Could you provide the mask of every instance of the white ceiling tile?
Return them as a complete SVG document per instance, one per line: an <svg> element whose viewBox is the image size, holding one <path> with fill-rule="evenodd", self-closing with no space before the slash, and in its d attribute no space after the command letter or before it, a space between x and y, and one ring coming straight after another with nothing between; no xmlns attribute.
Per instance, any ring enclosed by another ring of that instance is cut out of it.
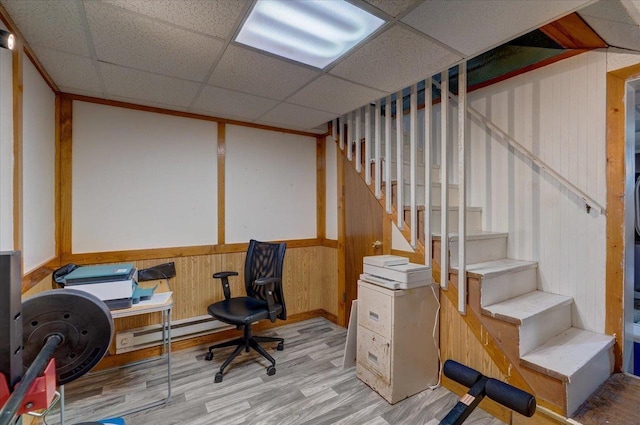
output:
<svg viewBox="0 0 640 425"><path fill-rule="evenodd" d="M329 73L387 92L399 90L440 71L459 61L461 57L409 29L396 25L380 35L346 58L333 68Z"/></svg>
<svg viewBox="0 0 640 425"><path fill-rule="evenodd" d="M199 88L199 83L168 77L109 64L99 63L100 71L103 77L108 95L124 97L167 105L174 105L180 107L188 107L191 103Z"/></svg>
<svg viewBox="0 0 640 425"><path fill-rule="evenodd" d="M209 84L280 100L285 98L305 84L318 74L318 72L244 48L231 43L228 47L209 80Z"/></svg>
<svg viewBox="0 0 640 425"><path fill-rule="evenodd" d="M530 0L524 1L498 0L450 1L444 0L429 0L420 5L401 20L407 24L469 56L476 54L501 44L571 12L588 3L589 0Z"/></svg>
<svg viewBox="0 0 640 425"><path fill-rule="evenodd" d="M88 56L89 52L78 9L78 4L71 0L48 1L34 0L0 0L29 44L33 46L37 45L77 54Z"/></svg>
<svg viewBox="0 0 640 425"><path fill-rule="evenodd" d="M260 118L260 122L268 123L275 125L300 128L308 130L314 128L335 118L334 114L329 113L296 105L286 103L282 103L272 110Z"/></svg>
<svg viewBox="0 0 640 425"><path fill-rule="evenodd" d="M195 110L226 117L233 116L237 119L251 120L255 120L277 104L278 101L216 87L206 86L192 108Z"/></svg>
<svg viewBox="0 0 640 425"><path fill-rule="evenodd" d="M604 19L597 18L592 16L582 16L586 22L607 44L618 47L638 51L640 50L640 30L636 24L631 25Z"/></svg>
<svg viewBox="0 0 640 425"><path fill-rule="evenodd" d="M246 5L246 0L166 0L162 1L154 0L108 0L107 2L129 10L200 32L225 39L230 36Z"/></svg>
<svg viewBox="0 0 640 425"><path fill-rule="evenodd" d="M288 102L322 110L336 115L351 111L358 107L385 96L384 92L372 89L331 76L327 74L319 78L289 98Z"/></svg>
<svg viewBox="0 0 640 425"><path fill-rule="evenodd" d="M368 3L393 17L396 17L402 13L419 0L364 0Z"/></svg>
<svg viewBox="0 0 640 425"><path fill-rule="evenodd" d="M588 23L588 17L595 17L603 20L607 20L629 25L638 25L631 16L628 10L617 0L608 0L606 1L599 1L584 8L579 11L579 13Z"/></svg>
<svg viewBox="0 0 640 425"><path fill-rule="evenodd" d="M86 57L40 47L34 45L33 50L46 71L56 84L56 85L75 89L74 93L81 91L85 92L102 93L102 88L99 76L92 59Z"/></svg>
<svg viewBox="0 0 640 425"><path fill-rule="evenodd" d="M105 62L117 64L170 76L199 81L204 80L212 64L223 48L225 43L219 40L184 30L130 13L120 8L113 7L96 2L86 2L87 16L92 33L98 59Z"/></svg>

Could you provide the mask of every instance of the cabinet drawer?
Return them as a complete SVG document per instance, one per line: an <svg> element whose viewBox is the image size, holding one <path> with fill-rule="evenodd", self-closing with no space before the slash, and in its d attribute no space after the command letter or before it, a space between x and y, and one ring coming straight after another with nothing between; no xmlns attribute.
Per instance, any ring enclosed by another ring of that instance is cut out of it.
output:
<svg viewBox="0 0 640 425"><path fill-rule="evenodd" d="M357 337L357 367L367 369L379 378L383 383L390 384L391 379L390 374L390 341L383 337L361 326L358 326Z"/></svg>
<svg viewBox="0 0 640 425"><path fill-rule="evenodd" d="M377 291L368 288L364 286L359 286L358 293L358 324L388 339L391 339L392 319L392 297L386 295Z"/></svg>

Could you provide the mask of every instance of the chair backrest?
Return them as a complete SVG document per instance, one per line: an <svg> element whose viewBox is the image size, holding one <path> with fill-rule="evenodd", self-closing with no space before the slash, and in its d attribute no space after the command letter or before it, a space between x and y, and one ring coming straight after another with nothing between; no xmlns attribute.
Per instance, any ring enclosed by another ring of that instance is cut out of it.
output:
<svg viewBox="0 0 640 425"><path fill-rule="evenodd" d="M286 243L270 243L251 240L247 252L244 271L246 292L248 296L264 300L266 300L265 292L267 288L255 286L254 282L256 279L268 277L277 277L281 279L280 284L276 284L274 294L275 302L282 305L282 311L277 317L282 320L286 320L286 310L283 292L282 276L283 272L283 265L286 247Z"/></svg>

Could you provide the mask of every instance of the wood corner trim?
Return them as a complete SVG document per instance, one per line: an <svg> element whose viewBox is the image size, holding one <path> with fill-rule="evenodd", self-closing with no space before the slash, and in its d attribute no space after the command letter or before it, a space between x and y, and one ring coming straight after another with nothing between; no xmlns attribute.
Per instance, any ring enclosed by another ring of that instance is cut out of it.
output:
<svg viewBox="0 0 640 425"><path fill-rule="evenodd" d="M564 48L569 49L591 49L604 48L608 47L605 41L576 13L572 13L566 16L548 24L540 28L543 33Z"/></svg>

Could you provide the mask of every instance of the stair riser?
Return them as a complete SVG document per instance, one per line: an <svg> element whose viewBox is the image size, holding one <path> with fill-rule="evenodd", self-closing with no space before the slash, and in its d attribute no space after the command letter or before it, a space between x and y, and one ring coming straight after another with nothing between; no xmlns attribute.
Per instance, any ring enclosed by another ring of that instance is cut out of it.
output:
<svg viewBox="0 0 640 425"><path fill-rule="evenodd" d="M483 315L480 309L480 295L481 281L476 278L468 278L469 307L480 320L490 335L494 335L499 342L512 367L519 372L534 389L535 395L539 402L544 401L547 406L554 406L554 410L563 411L565 404L565 390L564 383L558 379L528 368L521 364L518 351L519 330L517 325ZM457 288L457 274L451 274L451 281Z"/></svg>
<svg viewBox="0 0 640 425"><path fill-rule="evenodd" d="M481 306L484 307L519 296L537 289L537 268L532 268L511 273L507 273L494 277L486 277L482 279L481 300Z"/></svg>
<svg viewBox="0 0 640 425"><path fill-rule="evenodd" d="M441 188L439 184L432 185L431 196L432 206L441 206ZM449 186L449 200L448 205L451 207L456 207L459 205L458 192L457 186ZM416 204L420 206L425 205L425 194L424 192L425 188L423 183L418 183L416 186ZM410 184L405 183L404 187L403 200L404 205L410 205L411 201L411 193ZM392 199L395 204L396 201L396 186L395 182L392 186Z"/></svg>
<svg viewBox="0 0 640 425"><path fill-rule="evenodd" d="M482 211L467 211L466 217L467 231L482 231ZM448 212L448 232L458 232L458 210L453 210ZM442 233L441 222L441 217L440 210L436 210L432 212L432 233L440 234ZM421 211L419 215L419 229L422 229L422 221L423 215Z"/></svg>
<svg viewBox="0 0 640 425"><path fill-rule="evenodd" d="M519 351L521 357L541 345L551 338L561 333L571 327L571 304L568 304L539 315L526 321L519 327Z"/></svg>
<svg viewBox="0 0 640 425"><path fill-rule="evenodd" d="M450 185L449 190L449 196L448 205L451 206L455 206L455 207L459 206L459 191L457 186L451 187ZM432 190L431 194L432 201L432 205L437 206L441 206L441 194L442 192L441 187L438 183L438 185L432 185Z"/></svg>
<svg viewBox="0 0 640 425"><path fill-rule="evenodd" d="M505 258L507 257L507 237L497 237L497 238L473 240L466 240L466 263L470 264L483 262ZM450 241L449 247L450 253L450 263L452 267L457 267L459 263L458 240Z"/></svg>
<svg viewBox="0 0 640 425"><path fill-rule="evenodd" d="M573 376L571 382L566 384L567 411L569 416L573 415L582 403L605 381L613 372L614 361L613 348L609 348L608 350L604 350L596 356L584 367Z"/></svg>

